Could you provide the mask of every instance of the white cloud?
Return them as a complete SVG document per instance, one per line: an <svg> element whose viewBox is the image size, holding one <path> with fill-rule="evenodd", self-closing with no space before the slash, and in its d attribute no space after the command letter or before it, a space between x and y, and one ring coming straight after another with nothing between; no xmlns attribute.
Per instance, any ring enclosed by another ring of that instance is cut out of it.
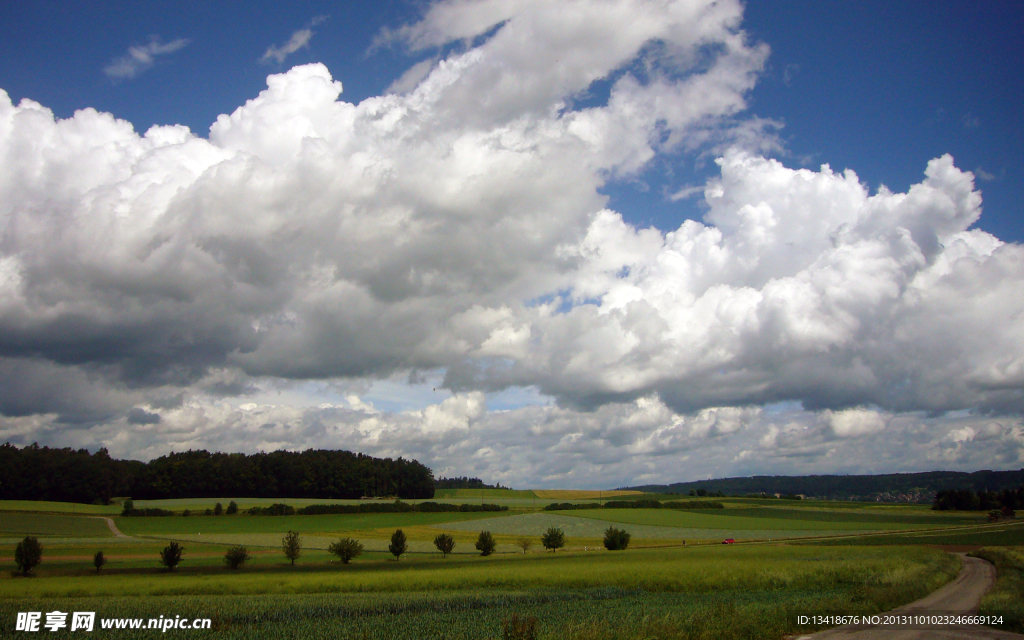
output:
<svg viewBox="0 0 1024 640"><path fill-rule="evenodd" d="M837 412L825 411L824 416L835 435L841 438L857 437L871 434L875 434L885 430L888 421L885 416L876 411L861 409L850 409Z"/></svg>
<svg viewBox="0 0 1024 640"><path fill-rule="evenodd" d="M920 418L919 412L975 411L1012 417L1022 413L1024 333L1024 249L970 228L982 211L972 177L946 156L928 161L923 180L904 193L870 192L852 171L794 170L762 155L776 146L777 123L741 115L768 51L742 34L739 2L574 2L572 12L548 3L442 2L395 36L419 49L475 41L405 75L399 91L353 104L340 99L342 87L320 63L269 76L266 90L214 123L206 140L179 126L154 127L140 137L127 122L87 108L62 121L38 103L0 99L0 373L18 384L0 387L0 409L19 438L31 424L54 441L102 442L125 454L145 456L175 446L244 447L348 446L381 455L414 455L463 475L485 470L497 481L533 473L552 484L704 473L783 463L813 470L848 451L894 438L923 439L934 460L975 461L975 441L942 441L949 422ZM719 154L720 175L701 187L707 216L670 231L628 225L598 190L612 180L635 175L666 153ZM443 373L446 398L401 411L366 398L374 379L419 379L425 371ZM293 380L325 380L339 389L333 398L270 400ZM543 402L488 411L486 396L512 388L534 389ZM578 109L571 105L599 79L611 83L608 101ZM782 420L762 408L780 403L807 407ZM992 438L1011 444L1021 428L1014 417ZM1016 465L1018 444L1001 460ZM246 399L245 412L223 398Z"/></svg>
<svg viewBox="0 0 1024 640"><path fill-rule="evenodd" d="M268 62L272 60L279 64L283 63L290 54L294 53L303 48L307 48L309 42L315 33L309 28L304 28L294 32L288 42L280 46L271 45L260 59L261 62Z"/></svg>
<svg viewBox="0 0 1024 640"><path fill-rule="evenodd" d="M167 43L162 43L160 37L153 37L148 45L130 47L126 55L112 60L110 64L103 69L106 76L114 80L131 80L152 67L155 61L155 57L172 53L184 48L191 41L183 38L179 38Z"/></svg>

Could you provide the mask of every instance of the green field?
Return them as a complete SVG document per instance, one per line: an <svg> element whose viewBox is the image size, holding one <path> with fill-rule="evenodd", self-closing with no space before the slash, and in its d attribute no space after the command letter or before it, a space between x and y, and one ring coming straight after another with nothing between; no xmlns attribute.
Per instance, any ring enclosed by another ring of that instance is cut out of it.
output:
<svg viewBox="0 0 1024 640"><path fill-rule="evenodd" d="M492 489L439 489L435 491L435 499L464 498L470 499L473 498L511 498L530 499L537 498L536 493L532 490Z"/></svg>
<svg viewBox="0 0 1024 640"><path fill-rule="evenodd" d="M110 537L114 535L103 518L29 513L6 513L0 516L0 539L19 535L79 537Z"/></svg>
<svg viewBox="0 0 1024 640"><path fill-rule="evenodd" d="M17 500L0 500L0 512L12 511L29 512L44 512L95 515L115 515L121 512L122 508L120 504L102 505L90 505L74 503L39 501Z"/></svg>
<svg viewBox="0 0 1024 640"><path fill-rule="evenodd" d="M103 519L80 516L60 504L34 505L0 514L0 555L9 570L0 572L0 628L13 628L13 615L22 610L95 610L100 615L150 617L163 614L215 617L217 638L499 638L511 612L537 617L543 639L595 640L613 638L779 638L794 631L793 611L878 612L920 597L954 576L960 560L936 548L940 545L1024 545L1024 523L978 524L982 514L938 513L916 506L838 508L731 500L721 510L603 509L549 512L522 506L535 501L518 496L486 498L491 502L519 507L502 513L410 513L272 517L268 516L113 517L126 537L114 538ZM29 579L14 575L14 540L31 533L44 541L44 560ZM349 565L341 565L325 548L340 536L356 537L366 550ZM158 569L158 552L169 539L181 541L186 549L182 564L171 574ZM629 530L635 543L625 552L605 552L599 540L609 525ZM301 531L304 551L294 567L280 553L281 537L290 529ZM246 544L254 557L237 572L223 567L223 554L228 544ZM566 549L550 554L540 546L540 535L550 526L562 527L568 537ZM408 534L410 551L397 562L387 551L390 534L398 527ZM498 554L481 558L472 545L479 530L495 534ZM443 560L430 542L440 532L450 532L457 541L455 554ZM145 505L178 510L207 501L152 501ZM92 554L102 548L110 561L99 575L92 567ZM1003 598L1012 600L1016 583L1001 579ZM522 536L534 545L526 554L514 544ZM723 537L754 543L721 546ZM785 537L798 544L765 544ZM300 506L303 501L273 500Z"/></svg>
<svg viewBox="0 0 1024 640"><path fill-rule="evenodd" d="M544 638L603 638L602 624L614 615L616 629L632 629L643 637L690 638L695 630L716 638L743 637L777 638L793 628L791 610L880 611L926 593L950 579L959 565L957 559L936 550L917 548L716 547L638 550L619 553L523 554L483 558L434 558L394 562L377 556L345 566L323 563L292 569L282 564L233 572L207 562L169 574L150 569L34 578L0 577L0 618L6 626L19 610L94 610L101 616L133 616L182 615L217 618L217 637L361 637L364 629L371 638L497 638L510 610L539 618Z"/></svg>
<svg viewBox="0 0 1024 640"><path fill-rule="evenodd" d="M493 517L495 513L416 513L346 514L311 516L254 516L240 515L215 517L211 516L169 517L115 517L118 528L125 534L136 535L173 536L179 534L226 534L275 533L295 530L305 533L327 533L399 528L487 518Z"/></svg>

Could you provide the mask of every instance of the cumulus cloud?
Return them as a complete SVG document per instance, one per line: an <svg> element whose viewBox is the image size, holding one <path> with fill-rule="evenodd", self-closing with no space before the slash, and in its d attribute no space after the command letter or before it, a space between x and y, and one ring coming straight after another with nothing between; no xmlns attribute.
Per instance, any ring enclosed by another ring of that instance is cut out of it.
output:
<svg viewBox="0 0 1024 640"><path fill-rule="evenodd" d="M179 38L164 44L159 37L154 36L148 44L130 47L126 55L115 59L103 69L105 75L113 80L131 80L152 67L157 56L166 55L177 51L185 47L191 41L183 38Z"/></svg>
<svg viewBox="0 0 1024 640"><path fill-rule="evenodd" d="M389 93L354 104L341 100L342 86L322 64L300 66L268 77L266 90L214 123L205 139L178 125L154 127L139 136L129 123L87 108L62 121L37 102L0 99L0 373L17 384L0 392L6 432L22 438L30 426L73 442L101 442L128 455L155 455L168 445L221 448L346 446L382 455L413 455L462 475L484 470L501 481L527 469L555 482L589 483L605 464L643 478L664 477L663 459L707 458L701 469L751 468L759 460L824 460L862 442L918 435L902 419L938 428L929 416L961 411L1018 416L1024 408L1024 250L971 227L982 213L974 178L945 155L926 163L923 180L904 193L870 192L851 171L792 169L764 155L777 147L777 123L744 116L746 97L762 70L769 50L743 34L738 1L572 3L440 2L390 38L438 55L406 72ZM598 190L610 181L638 176L659 156L716 153L721 175L679 197L702 193L707 215L670 230L632 227ZM453 397L408 411L378 410L358 386L390 376L416 376L439 371ZM280 381L322 379L344 385L336 403L285 406L253 398ZM529 387L556 404L488 411L487 393ZM934 460L967 460L974 440L946 441L929 431ZM598 80L609 84L607 100L572 106ZM280 61L309 42L312 31L265 55ZM790 403L806 408L782 421L764 408ZM1020 422L1009 421L997 438L1014 443ZM46 376L61 376L75 393L56 392Z"/></svg>

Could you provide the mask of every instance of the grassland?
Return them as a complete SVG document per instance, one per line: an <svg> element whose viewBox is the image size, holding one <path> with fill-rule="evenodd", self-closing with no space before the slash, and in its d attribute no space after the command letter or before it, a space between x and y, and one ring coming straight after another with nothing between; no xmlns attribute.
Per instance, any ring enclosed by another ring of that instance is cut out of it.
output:
<svg viewBox="0 0 1024 640"><path fill-rule="evenodd" d="M778 637L793 626L793 612L819 610L861 612L881 610L931 591L956 573L958 562L937 550L914 548L775 548L720 547L626 551L621 553L509 555L505 557L429 559L395 562L376 557L343 566L323 563L294 570L279 565L236 572L210 565L180 569L172 574L159 574L152 570L126 570L108 575L67 575L60 578L0 578L0 618L6 620L26 608L46 610L96 610L99 616L155 617L164 614L217 618L217 637L356 637L387 638L496 638L511 610L540 619L544 638L610 638L609 629L643 635L617 637Z"/></svg>
<svg viewBox="0 0 1024 640"><path fill-rule="evenodd" d="M998 575L996 585L982 600L979 612L984 615L994 615L1003 616L1003 623L1000 628L1020 633L1024 631L1024 549L986 548L971 554L991 562L996 567Z"/></svg>
<svg viewBox="0 0 1024 640"><path fill-rule="evenodd" d="M177 534L276 533L294 530L306 533L330 533L380 529L390 529L420 525L428 525L493 517L494 513L413 513L345 514L314 516L251 516L243 515L212 517L203 516L185 517L118 517L116 521L119 529L129 535L173 536Z"/></svg>
<svg viewBox="0 0 1024 640"><path fill-rule="evenodd" d="M875 522L871 521L818 519L796 519L767 514L763 517L745 517L737 515L718 515L721 510L689 511L662 509L597 509L573 511L574 516L618 523L679 528L725 530L737 532L750 530L803 531L820 531L839 530L843 531L920 528L930 526L926 524L900 522Z"/></svg>
<svg viewBox="0 0 1024 640"><path fill-rule="evenodd" d="M863 613L887 609L924 595L952 577L960 562L953 556L925 545L964 544L1024 545L1024 524L978 525L978 514L938 514L916 506L831 508L818 504L782 505L778 501L728 500L726 509L703 511L621 509L545 512L522 506L564 500L516 495L486 499L523 508L501 513L413 513L306 516L114 517L119 527L132 538L111 538L103 519L74 516L58 507L43 513L5 512L0 521L13 531L0 539L0 559L13 571L13 534L44 535L44 563L27 579L0 572L0 629L13 628L14 613L27 610L96 610L98 615L150 617L169 614L216 618L217 638L498 638L510 612L537 617L544 637L577 640L661 638L778 638L794 630L795 612ZM367 550L349 565L341 565L324 549L341 535L358 538ZM157 553L169 538L184 541L185 559L173 574L157 570ZM600 546L600 536L610 524L631 531L635 544L625 552L608 553ZM303 533L303 554L293 568L280 553L281 536L290 528ZM227 544L247 544L254 556L244 568L235 572L222 566ZM543 551L538 537L549 526L563 527L569 539L568 548L554 554ZM816 543L720 545L720 538L776 539L811 534ZM399 527L409 536L411 551L397 562L386 551L389 535ZM483 528L495 533L499 553L486 559L474 554L473 541ZM443 560L429 541L442 530L457 538L456 554ZM91 566L92 553L103 548L110 562L98 576ZM189 502L152 501L147 506L181 509ZM526 555L513 544L524 535L535 545ZM97 535L82 538L86 521Z"/></svg>
<svg viewBox="0 0 1024 640"><path fill-rule="evenodd" d="M83 517L30 513L5 513L0 518L0 538L23 535L47 536L102 537L112 537L113 533L103 518L93 517Z"/></svg>
<svg viewBox="0 0 1024 640"><path fill-rule="evenodd" d="M118 504L104 505L90 505L73 503L19 500L0 500L0 512L33 512L79 514L90 515L115 515L121 512L122 507Z"/></svg>

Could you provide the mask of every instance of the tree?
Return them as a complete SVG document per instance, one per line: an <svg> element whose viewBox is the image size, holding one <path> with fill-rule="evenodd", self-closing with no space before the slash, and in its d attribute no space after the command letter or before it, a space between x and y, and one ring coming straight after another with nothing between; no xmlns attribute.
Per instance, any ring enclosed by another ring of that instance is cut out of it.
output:
<svg viewBox="0 0 1024 640"><path fill-rule="evenodd" d="M435 536L434 543L435 547L442 553L442 557L444 558L453 551L456 543L453 537L447 534L441 534Z"/></svg>
<svg viewBox="0 0 1024 640"><path fill-rule="evenodd" d="M390 544L388 548L391 553L395 556L397 561L407 550L407 541L406 536L401 529L397 529L392 536Z"/></svg>
<svg viewBox="0 0 1024 640"><path fill-rule="evenodd" d="M185 548L180 545L176 542L172 542L160 552L160 560L161 564L171 571L180 563Z"/></svg>
<svg viewBox="0 0 1024 640"><path fill-rule="evenodd" d="M301 548L301 540L298 532L294 531L289 531L282 541L284 555L290 560L292 565L294 565L296 559L300 558Z"/></svg>
<svg viewBox="0 0 1024 640"><path fill-rule="evenodd" d="M518 538L517 545L522 548L524 555L531 548L532 544L532 540L526 537Z"/></svg>
<svg viewBox="0 0 1024 640"><path fill-rule="evenodd" d="M134 508L133 499L132 501L130 498L124 501L121 515L126 516L131 515Z"/></svg>
<svg viewBox="0 0 1024 640"><path fill-rule="evenodd" d="M218 516L223 515L224 511L222 504L219 502L215 504L214 511L214 515Z"/></svg>
<svg viewBox="0 0 1024 640"><path fill-rule="evenodd" d="M233 545L227 550L224 557L225 564L232 569L237 569L250 559L250 554L245 546L241 545Z"/></svg>
<svg viewBox="0 0 1024 640"><path fill-rule="evenodd" d="M230 501L228 506L226 510L226 515L234 515L238 513L238 504L234 501Z"/></svg>
<svg viewBox="0 0 1024 640"><path fill-rule="evenodd" d="M94 555L93 562L94 566L96 569L97 573L99 573L101 568L108 562L104 555L102 549Z"/></svg>
<svg viewBox="0 0 1024 640"><path fill-rule="evenodd" d="M482 556L488 556L492 554L496 548L496 544L491 533L488 531L481 531L475 544L476 549L480 551Z"/></svg>
<svg viewBox="0 0 1024 640"><path fill-rule="evenodd" d="M339 557L343 564L348 564L354 558L361 554L364 548L362 544L355 540L350 538L341 538L336 542L331 544L328 548L329 552Z"/></svg>
<svg viewBox="0 0 1024 640"><path fill-rule="evenodd" d="M545 548L554 551L565 546L565 538L564 533L561 529L554 527L549 527L545 534L541 538L542 543Z"/></svg>
<svg viewBox="0 0 1024 640"><path fill-rule="evenodd" d="M15 560L18 568L25 576L33 569L41 563L43 548L36 537L27 536L16 546L15 553Z"/></svg>
<svg viewBox="0 0 1024 640"><path fill-rule="evenodd" d="M604 539L604 546L609 550L625 550L630 542L631 536L627 531L616 529L610 526L605 532Z"/></svg>

